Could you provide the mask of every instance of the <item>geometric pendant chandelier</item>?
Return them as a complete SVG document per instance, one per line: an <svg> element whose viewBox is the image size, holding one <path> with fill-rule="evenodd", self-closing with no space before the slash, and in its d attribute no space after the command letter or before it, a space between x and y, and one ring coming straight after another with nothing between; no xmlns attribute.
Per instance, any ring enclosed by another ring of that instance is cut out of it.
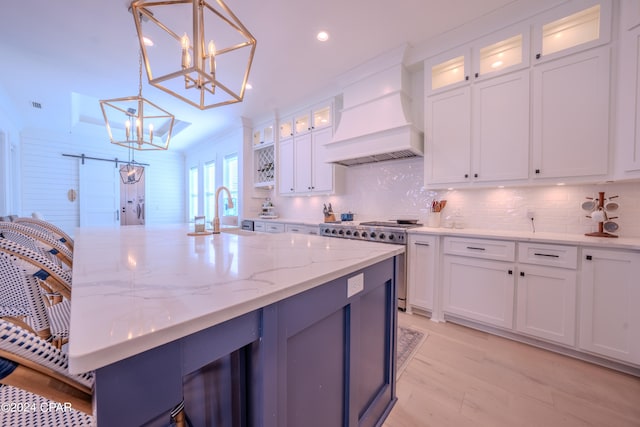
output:
<svg viewBox="0 0 640 427"><path fill-rule="evenodd" d="M142 60L139 54L139 88L138 95L134 96L104 100L99 100L111 143L119 145L136 150L166 150L169 145L174 123L175 117L165 110L142 97Z"/></svg>
<svg viewBox="0 0 640 427"><path fill-rule="evenodd" d="M130 4L149 83L189 104L202 110L243 101L257 41L222 0L166 0L162 1L138 0Z"/></svg>

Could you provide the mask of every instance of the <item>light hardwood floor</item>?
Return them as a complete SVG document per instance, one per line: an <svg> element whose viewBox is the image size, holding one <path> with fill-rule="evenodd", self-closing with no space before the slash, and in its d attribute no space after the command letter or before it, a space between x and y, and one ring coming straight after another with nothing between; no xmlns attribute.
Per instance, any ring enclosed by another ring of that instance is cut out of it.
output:
<svg viewBox="0 0 640 427"><path fill-rule="evenodd" d="M530 346L450 323L436 323L423 316L399 313L399 324L412 326L427 332L428 336L401 376L397 384L398 401L386 421L383 427L452 426L542 426L546 427L565 426L640 426L640 378L635 377Z"/></svg>

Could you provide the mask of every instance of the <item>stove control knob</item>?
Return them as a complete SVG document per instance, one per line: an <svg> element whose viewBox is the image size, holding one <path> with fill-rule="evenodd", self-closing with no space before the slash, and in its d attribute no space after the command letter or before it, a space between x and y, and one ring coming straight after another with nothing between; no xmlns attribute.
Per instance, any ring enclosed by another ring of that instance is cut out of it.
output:
<svg viewBox="0 0 640 427"><path fill-rule="evenodd" d="M371 232L370 236L371 238L375 238L376 237L376 233L375 232Z"/></svg>
<svg viewBox="0 0 640 427"><path fill-rule="evenodd" d="M394 240L394 238L395 238L393 234L392 234L390 235L389 236L389 240Z"/></svg>
<svg viewBox="0 0 640 427"><path fill-rule="evenodd" d="M326 234L330 234L330 229L326 228L328 229L324 229L324 233Z"/></svg>
<svg viewBox="0 0 640 427"><path fill-rule="evenodd" d="M360 233L358 231L354 231L353 236L355 237L359 237Z"/></svg>
<svg viewBox="0 0 640 427"><path fill-rule="evenodd" d="M383 233L382 232L379 236L379 237L381 240L385 239L385 234Z"/></svg>
<svg viewBox="0 0 640 427"><path fill-rule="evenodd" d="M367 232L362 232L362 234L361 234L363 238L366 238L367 236Z"/></svg>
<svg viewBox="0 0 640 427"><path fill-rule="evenodd" d="M344 235L344 230L340 229L342 230L339 230L338 234L340 235Z"/></svg>
<svg viewBox="0 0 640 427"><path fill-rule="evenodd" d="M337 232L337 230L333 229L332 231L331 229L331 234L334 234L334 236Z"/></svg>
<svg viewBox="0 0 640 427"><path fill-rule="evenodd" d="M347 230L345 234L348 236L351 236L352 233L351 230Z"/></svg>

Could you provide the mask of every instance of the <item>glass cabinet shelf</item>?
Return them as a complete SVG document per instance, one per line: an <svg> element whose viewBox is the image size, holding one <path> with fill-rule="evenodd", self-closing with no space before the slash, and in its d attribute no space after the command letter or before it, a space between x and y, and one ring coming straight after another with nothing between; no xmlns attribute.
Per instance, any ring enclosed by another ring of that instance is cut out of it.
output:
<svg viewBox="0 0 640 427"><path fill-rule="evenodd" d="M498 71L522 63L523 55L523 36L520 34L490 45L480 49L479 59L480 63L480 75L483 75Z"/></svg>
<svg viewBox="0 0 640 427"><path fill-rule="evenodd" d="M599 39L600 35L600 20L601 16L600 5L597 5L549 23L545 24L542 28L542 55L547 55L564 50Z"/></svg>
<svg viewBox="0 0 640 427"><path fill-rule="evenodd" d="M434 65L431 70L431 89L434 90L460 82L465 80L465 56L459 56L447 61Z"/></svg>
<svg viewBox="0 0 640 427"><path fill-rule="evenodd" d="M332 125L331 124L331 110L330 106L326 106L326 107L313 111L313 128L316 129Z"/></svg>

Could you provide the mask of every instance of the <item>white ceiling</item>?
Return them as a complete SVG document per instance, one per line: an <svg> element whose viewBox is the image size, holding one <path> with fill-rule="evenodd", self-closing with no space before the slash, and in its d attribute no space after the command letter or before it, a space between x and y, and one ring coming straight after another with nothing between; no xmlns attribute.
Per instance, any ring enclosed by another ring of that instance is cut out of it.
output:
<svg viewBox="0 0 640 427"><path fill-rule="evenodd" d="M541 0L396 0L392 2L376 0L227 0L226 3L257 39L257 48L249 80L254 88L247 92L242 103L201 111L182 102L147 84L144 76L143 95L172 113L179 119L193 124L173 138L170 149L179 150L208 136L239 125L241 117L260 118L323 95L334 95L339 75L380 54L405 43L415 46L500 9L519 3L537 3ZM7 95L14 110L11 114L22 128L41 128L70 133L92 121L103 126L98 100L136 95L138 88L138 48L133 19L128 9L131 0L20 0L4 2L0 9L0 97ZM319 43L314 34L325 28L330 34L329 42ZM31 107L34 101L42 104L40 111Z"/></svg>

